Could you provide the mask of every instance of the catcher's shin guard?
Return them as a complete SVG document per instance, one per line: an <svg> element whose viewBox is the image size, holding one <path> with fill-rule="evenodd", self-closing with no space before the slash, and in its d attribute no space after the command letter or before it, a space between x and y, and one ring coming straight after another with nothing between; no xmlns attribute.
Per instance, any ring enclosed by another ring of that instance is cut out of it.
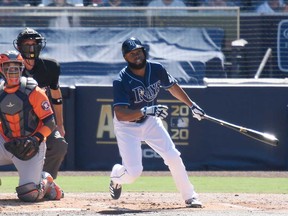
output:
<svg viewBox="0 0 288 216"><path fill-rule="evenodd" d="M43 193L41 194L42 191L41 190L38 185L34 184L36 183L31 182L17 187L16 188L17 195L19 199L25 202L34 202L42 198L43 198Z"/></svg>
<svg viewBox="0 0 288 216"><path fill-rule="evenodd" d="M53 182L53 178L48 174L52 179L52 182L49 177L47 179L45 174L43 175L42 173L42 179L40 184L38 185L32 182L17 187L16 190L17 194L19 199L25 202L35 202L41 200L47 192Z"/></svg>

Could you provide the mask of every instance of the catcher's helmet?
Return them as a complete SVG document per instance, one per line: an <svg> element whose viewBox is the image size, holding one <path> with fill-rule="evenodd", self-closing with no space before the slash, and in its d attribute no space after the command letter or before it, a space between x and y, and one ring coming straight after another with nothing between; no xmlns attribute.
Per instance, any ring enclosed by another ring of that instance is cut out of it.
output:
<svg viewBox="0 0 288 216"><path fill-rule="evenodd" d="M122 47L122 53L124 57L128 52L129 52L136 49L141 48L142 48L144 53L145 53L145 49L141 42L137 38L133 37L132 37L128 39L123 42Z"/></svg>
<svg viewBox="0 0 288 216"><path fill-rule="evenodd" d="M13 51L7 51L4 53L0 54L0 70L1 74L7 83L14 84L19 84L20 78L24 69L24 61L21 55L21 54L16 51L12 50ZM9 63L11 64L6 64Z"/></svg>
<svg viewBox="0 0 288 216"><path fill-rule="evenodd" d="M42 50L43 50L46 45L46 39L39 33L35 30L31 28L26 28L16 37L18 38L13 41L14 48L20 52L24 59L33 59L38 58L41 51ZM28 45L23 44L24 39L25 40L35 40L37 44L31 45L26 44Z"/></svg>

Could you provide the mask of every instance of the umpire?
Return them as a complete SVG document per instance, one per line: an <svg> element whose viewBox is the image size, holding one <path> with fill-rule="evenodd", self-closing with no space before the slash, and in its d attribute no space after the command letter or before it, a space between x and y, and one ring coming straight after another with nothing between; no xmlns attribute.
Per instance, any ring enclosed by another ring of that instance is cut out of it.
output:
<svg viewBox="0 0 288 216"><path fill-rule="evenodd" d="M46 145L47 143L47 149L45 162L43 170L51 174L54 179L58 178L57 177L58 171L65 156L67 152L68 144L64 138L65 134L63 119L63 112L62 95L61 90L59 85L60 67L59 63L53 59L39 58L40 53L44 48L46 44L46 39L38 32L31 28L25 28L18 36L13 42L14 48L19 51L24 59L25 70L23 72L23 76L28 77L32 77L38 82L38 86L46 91L52 105L54 111L57 127L47 138Z"/></svg>

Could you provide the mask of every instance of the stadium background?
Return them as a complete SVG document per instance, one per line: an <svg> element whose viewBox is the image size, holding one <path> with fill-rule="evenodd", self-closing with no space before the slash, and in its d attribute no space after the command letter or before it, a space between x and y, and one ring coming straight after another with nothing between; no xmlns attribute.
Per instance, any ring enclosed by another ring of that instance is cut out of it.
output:
<svg viewBox="0 0 288 216"><path fill-rule="evenodd" d="M123 8L109 8L87 7L62 8L30 7L0 8L1 16L0 42L3 50L13 49L12 43L19 31L25 27L33 27L47 38L47 45L42 56L55 58L61 63L62 69L61 83L63 88L66 137L69 143L69 150L61 170L110 170L113 164L120 161L112 124L112 96L111 81L125 63L121 57L120 49L122 40L136 32L138 37L146 43L150 58L162 62L184 87L188 94L203 107L208 114L231 122L262 131L274 133L280 139L280 146L276 148L270 147L232 131L205 121L199 122L192 118L189 109L176 101L163 90L160 101L168 105L170 109L170 116L165 121L168 130L179 149L188 170L287 170L287 106L286 95L287 87L286 74L288 70L287 43L287 15L280 13L267 16L247 11L242 12L239 7L204 8L198 7L155 9L148 15L148 8L139 7ZM160 157L143 144L143 162L146 170L167 170ZM51 21L57 19L69 23L69 26L51 26ZM259 80L254 78L257 72L261 72ZM14 169L9 166L0 169ZM268 53L268 59L263 57Z"/></svg>

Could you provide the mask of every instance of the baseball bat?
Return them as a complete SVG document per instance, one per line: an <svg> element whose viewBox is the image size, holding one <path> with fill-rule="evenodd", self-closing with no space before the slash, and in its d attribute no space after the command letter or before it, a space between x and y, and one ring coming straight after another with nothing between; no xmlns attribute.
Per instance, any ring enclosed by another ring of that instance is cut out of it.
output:
<svg viewBox="0 0 288 216"><path fill-rule="evenodd" d="M272 146L277 146L279 142L279 141L274 135L257 131L252 129L247 128L237 125L221 120L210 116L206 114L204 115L204 119L205 119L210 121L221 125L239 132L242 134L259 141Z"/></svg>

